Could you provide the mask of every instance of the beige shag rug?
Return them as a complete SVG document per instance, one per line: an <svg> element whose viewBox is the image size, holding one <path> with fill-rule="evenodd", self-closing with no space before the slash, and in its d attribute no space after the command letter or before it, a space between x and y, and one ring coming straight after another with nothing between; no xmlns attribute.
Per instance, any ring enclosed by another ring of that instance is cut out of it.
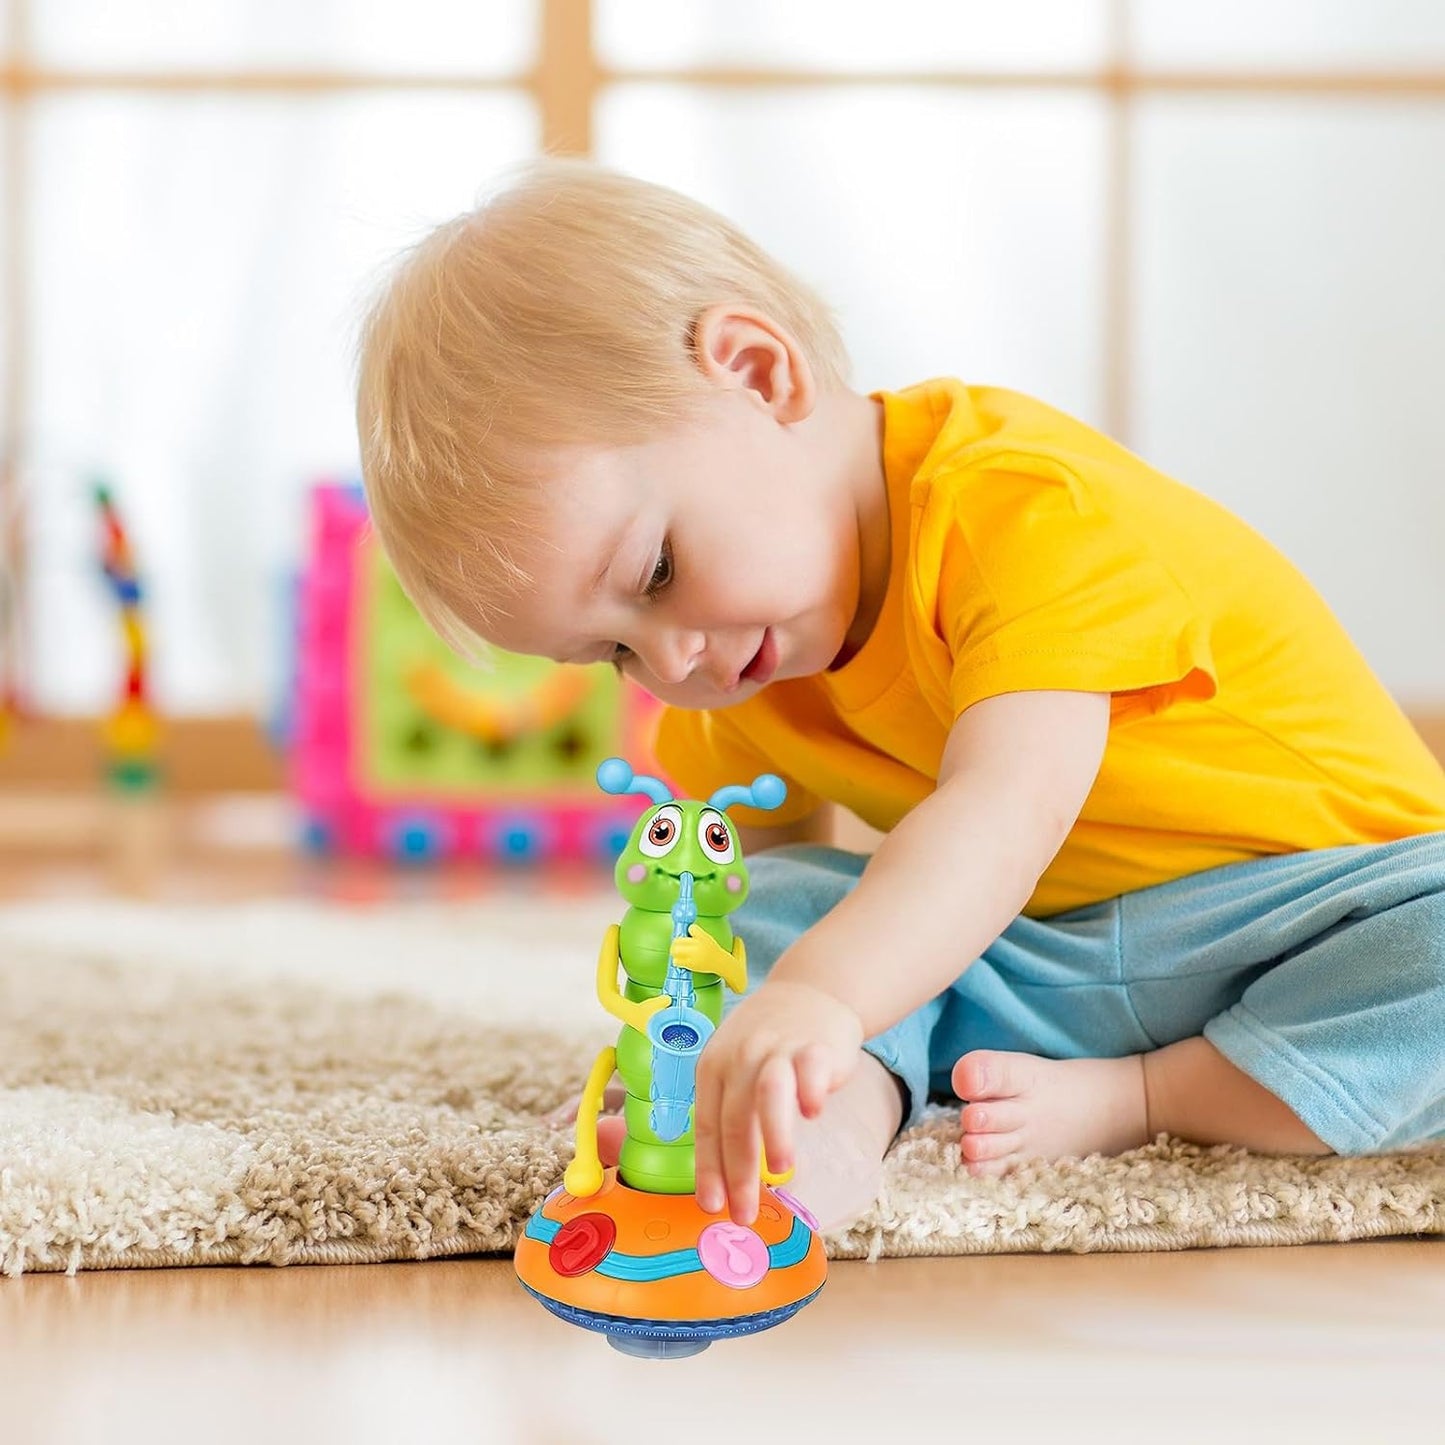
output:
<svg viewBox="0 0 1445 1445"><path fill-rule="evenodd" d="M617 909L615 895L564 897L536 894L465 902L346 906L307 901L181 908L94 902L44 902L0 908L0 1270L6 1273L188 1264L364 1262L507 1250L571 1158L571 1135L546 1127L541 1116L576 1091L596 1049L614 1035L592 996L597 941ZM937 1109L893 1149L877 1205L851 1229L827 1238L833 1258L1038 1251L1130 1251L1341 1240L1445 1231L1445 1149L1352 1160L1278 1159L1164 1141L1121 1157L1029 1167L997 1180L974 1180L959 1168L956 1111Z"/></svg>

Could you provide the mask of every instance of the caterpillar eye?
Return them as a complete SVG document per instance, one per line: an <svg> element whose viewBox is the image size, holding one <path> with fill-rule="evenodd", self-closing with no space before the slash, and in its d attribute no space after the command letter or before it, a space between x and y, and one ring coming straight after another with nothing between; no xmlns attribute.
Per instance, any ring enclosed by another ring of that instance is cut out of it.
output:
<svg viewBox="0 0 1445 1445"><path fill-rule="evenodd" d="M717 811L705 810L700 816L698 826L698 836L707 857L713 862L724 864L734 861L736 854L736 847L732 833L725 819Z"/></svg>
<svg viewBox="0 0 1445 1445"><path fill-rule="evenodd" d="M649 857L662 858L672 851L680 839L682 818L681 810L670 804L659 809L648 822L638 842L639 849Z"/></svg>

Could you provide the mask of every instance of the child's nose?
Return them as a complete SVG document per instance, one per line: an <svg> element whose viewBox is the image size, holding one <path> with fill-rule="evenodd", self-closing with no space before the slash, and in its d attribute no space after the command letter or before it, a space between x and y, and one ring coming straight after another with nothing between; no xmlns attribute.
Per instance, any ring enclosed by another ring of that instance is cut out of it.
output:
<svg viewBox="0 0 1445 1445"><path fill-rule="evenodd" d="M656 638L651 649L654 655L647 659L650 670L662 681L672 685L679 685L691 675L701 658L706 641L700 632L680 629L667 629Z"/></svg>

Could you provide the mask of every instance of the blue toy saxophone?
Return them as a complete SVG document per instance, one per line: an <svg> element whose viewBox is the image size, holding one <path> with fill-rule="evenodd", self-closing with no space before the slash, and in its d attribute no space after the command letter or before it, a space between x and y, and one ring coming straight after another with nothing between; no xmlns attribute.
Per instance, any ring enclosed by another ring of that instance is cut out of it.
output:
<svg viewBox="0 0 1445 1445"><path fill-rule="evenodd" d="M698 1056L714 1029L712 1021L695 1007L696 997L691 971L677 965L671 949L663 991L672 1003L648 1019L648 1036L652 1045L651 1128L658 1138L669 1143L686 1133L695 1094L695 1073ZM698 916L693 896L694 874L685 870L680 873L678 899L671 909L673 943L687 937Z"/></svg>

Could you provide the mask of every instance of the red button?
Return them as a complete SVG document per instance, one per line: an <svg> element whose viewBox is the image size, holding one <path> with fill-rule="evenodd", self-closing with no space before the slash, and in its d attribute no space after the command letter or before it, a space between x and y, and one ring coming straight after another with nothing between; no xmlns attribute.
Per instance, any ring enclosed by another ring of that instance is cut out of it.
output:
<svg viewBox="0 0 1445 1445"><path fill-rule="evenodd" d="M610 1217L599 1212L577 1216L562 1226L554 1237L549 1248L549 1260L554 1273L566 1277L581 1275L595 1268L611 1249L616 1237L616 1225Z"/></svg>

